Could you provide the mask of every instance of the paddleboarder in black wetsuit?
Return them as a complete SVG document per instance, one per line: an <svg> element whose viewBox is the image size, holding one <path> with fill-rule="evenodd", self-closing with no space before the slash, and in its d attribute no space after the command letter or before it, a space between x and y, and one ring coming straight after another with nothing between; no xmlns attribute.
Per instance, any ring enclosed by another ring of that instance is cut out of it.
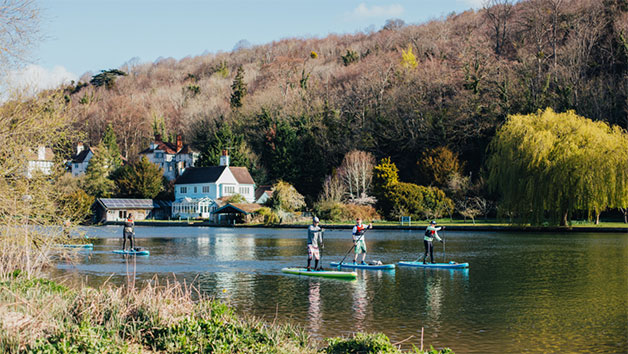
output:
<svg viewBox="0 0 628 354"><path fill-rule="evenodd" d="M127 218L124 222L123 235L123 250L126 250L126 242L127 238L129 239L130 243L130 251L135 250L134 245L134 227L133 214L129 213Z"/></svg>

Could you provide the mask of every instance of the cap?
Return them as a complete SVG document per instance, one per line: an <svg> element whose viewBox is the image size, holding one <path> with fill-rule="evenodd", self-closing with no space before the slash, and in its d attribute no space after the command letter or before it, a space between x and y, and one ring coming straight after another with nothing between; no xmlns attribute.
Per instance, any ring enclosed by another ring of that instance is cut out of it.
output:
<svg viewBox="0 0 628 354"><path fill-rule="evenodd" d="M319 222L319 218L317 217L313 217L313 221L314 223L318 223Z"/></svg>
<svg viewBox="0 0 628 354"><path fill-rule="evenodd" d="M433 220L429 223L432 224L436 224L438 223L434 220Z"/></svg>

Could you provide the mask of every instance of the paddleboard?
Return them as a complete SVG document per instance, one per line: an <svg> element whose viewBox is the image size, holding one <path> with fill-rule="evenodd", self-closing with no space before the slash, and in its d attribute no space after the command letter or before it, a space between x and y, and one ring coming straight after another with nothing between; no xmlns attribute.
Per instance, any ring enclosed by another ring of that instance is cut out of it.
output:
<svg viewBox="0 0 628 354"><path fill-rule="evenodd" d="M138 255L146 255L146 256L150 254L148 250L142 250L138 251L130 250L114 250L113 253L119 254Z"/></svg>
<svg viewBox="0 0 628 354"><path fill-rule="evenodd" d="M423 264L423 262L409 261L403 261L396 263L400 266L418 267L425 268L433 268L456 269L463 269L469 267L469 263L458 263L452 261L448 263L431 263Z"/></svg>
<svg viewBox="0 0 628 354"><path fill-rule="evenodd" d="M63 244L59 246L70 248L87 248L91 249L95 246L94 245L90 243L91 244Z"/></svg>
<svg viewBox="0 0 628 354"><path fill-rule="evenodd" d="M350 263L342 263L341 266L343 268L365 269L376 270L388 270L393 269L395 268L395 264L390 264L372 265L366 264L368 265L357 264L353 264L352 262ZM330 265L337 268L339 264L338 262L331 262Z"/></svg>
<svg viewBox="0 0 628 354"><path fill-rule="evenodd" d="M282 271L283 273L299 275L313 276L333 278L346 279L357 279L357 272L331 271L315 271L313 270L309 271L305 268L283 268Z"/></svg>

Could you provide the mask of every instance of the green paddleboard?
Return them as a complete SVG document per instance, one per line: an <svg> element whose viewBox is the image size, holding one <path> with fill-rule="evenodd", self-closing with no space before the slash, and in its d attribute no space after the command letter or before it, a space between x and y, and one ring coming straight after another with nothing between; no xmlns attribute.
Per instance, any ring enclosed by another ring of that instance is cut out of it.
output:
<svg viewBox="0 0 628 354"><path fill-rule="evenodd" d="M324 271L326 270L318 271L313 270L309 271L304 268L283 268L282 271L283 273L299 275L312 276L332 278L345 279L357 279L357 272L332 271Z"/></svg>

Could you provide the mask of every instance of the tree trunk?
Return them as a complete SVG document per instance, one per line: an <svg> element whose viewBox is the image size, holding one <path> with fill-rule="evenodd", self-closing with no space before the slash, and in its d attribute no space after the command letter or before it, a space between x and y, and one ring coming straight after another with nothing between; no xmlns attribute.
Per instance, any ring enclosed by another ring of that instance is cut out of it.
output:
<svg viewBox="0 0 628 354"><path fill-rule="evenodd" d="M567 226L568 224L568 211L565 211L563 215L563 217L561 221L560 226Z"/></svg>
<svg viewBox="0 0 628 354"><path fill-rule="evenodd" d="M599 220L600 214L599 212L596 212L596 216L595 225L598 225L599 224Z"/></svg>

